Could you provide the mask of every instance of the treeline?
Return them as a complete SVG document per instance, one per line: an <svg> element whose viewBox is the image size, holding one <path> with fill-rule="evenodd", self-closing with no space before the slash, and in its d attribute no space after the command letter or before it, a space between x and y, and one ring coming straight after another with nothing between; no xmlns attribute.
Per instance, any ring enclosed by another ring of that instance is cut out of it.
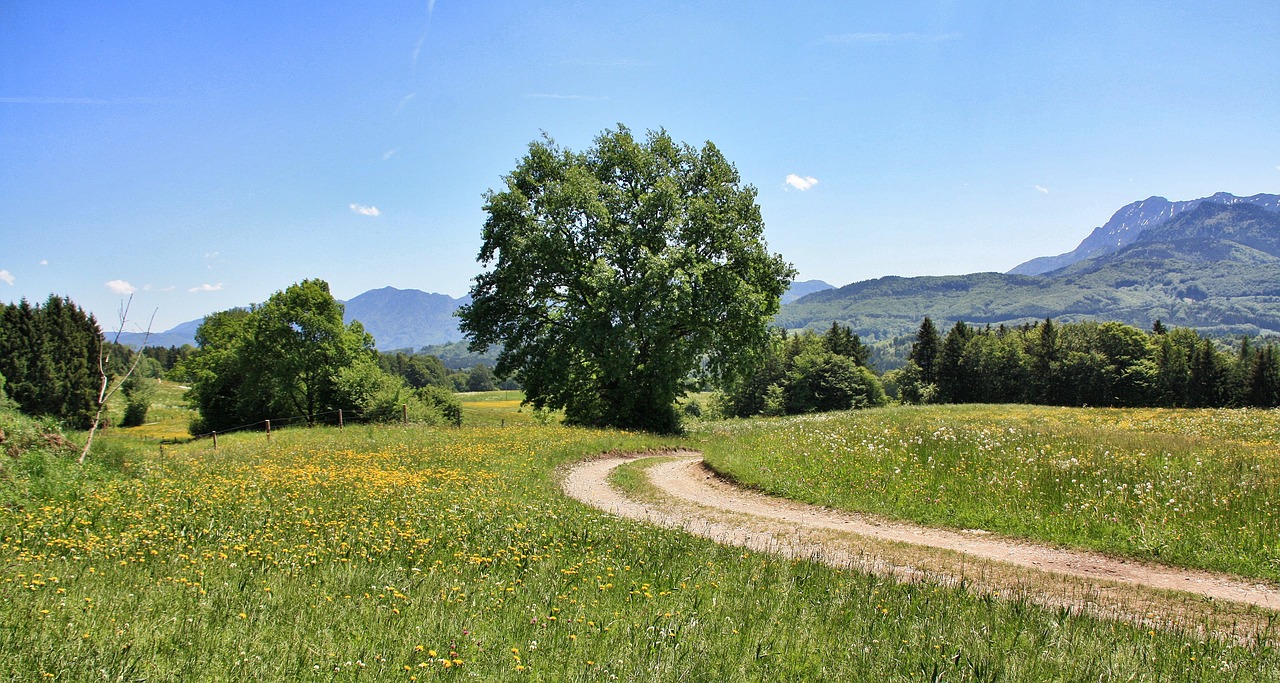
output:
<svg viewBox="0 0 1280 683"><path fill-rule="evenodd" d="M6 304L0 312L0 387L17 405L21 411L29 415L56 418L75 430L88 428L95 415L100 377L98 362L102 344L102 333L96 319L65 297L51 295L43 305L31 305L25 298L16 304Z"/></svg>
<svg viewBox="0 0 1280 683"><path fill-rule="evenodd" d="M89 429L97 411L97 396L102 383L99 362L112 383L134 368L119 390L124 403L122 426L144 423L158 377L189 384L188 402L201 414L191 427L194 434L225 430L270 419L288 418L313 423L334 418L340 409L351 419L379 420L402 419L406 413L414 422L461 423L461 407L451 392L519 388L515 383L500 381L486 364L453 370L432 354L377 353L372 339L359 324L343 325L341 304L332 298L324 281L310 279L277 293L263 305L210 315L197 333L199 348L147 346L138 350L105 340L96 319L66 297L51 295L45 303L33 305L25 300L0 307L0 400L10 398L17 409L28 415L55 419L72 429Z"/></svg>
<svg viewBox="0 0 1280 683"><path fill-rule="evenodd" d="M103 371L110 383L135 368L120 388L126 404L121 424L125 426L143 424L153 392L147 381L162 377L193 351L192 347L147 347L139 351L113 342L105 342L96 319L66 297L51 295L43 305L32 305L24 299L0 309L0 388L24 414L58 420L70 429L88 429L96 414L98 393L101 389Z"/></svg>
<svg viewBox="0 0 1280 683"><path fill-rule="evenodd" d="M499 380L494 374L490 366L480 363L465 369L454 369L447 366L441 358L430 354L410 354L403 351L379 353L378 366L387 373L400 377L412 388L434 386L457 392L475 392L519 389L519 384L511 380Z"/></svg>
<svg viewBox="0 0 1280 683"><path fill-rule="evenodd" d="M1157 321L1150 333L1118 322L1085 322L1061 324L1049 320L1017 327L976 328L959 321L943 336L927 317L918 330L907 365L884 376L888 389L906 403L1027 403L1068 406L1153 407L1277 407L1280 403L1280 351L1274 343L1256 344L1245 337L1230 350L1188 328L1168 329Z"/></svg>
<svg viewBox="0 0 1280 683"><path fill-rule="evenodd" d="M343 323L343 305L333 298L324 280L304 280L272 295L264 304L227 310L207 316L195 334L200 347L175 370L191 384L188 399L200 414L190 429L193 434L260 426L263 420L297 419L308 424L336 421L339 411L349 419L384 421L408 416L414 422L434 424L461 423L461 408L450 392L435 385L408 386L400 376L383 370L372 339L359 322Z"/></svg>
<svg viewBox="0 0 1280 683"><path fill-rule="evenodd" d="M870 407L886 404L887 396L880 380L869 366L871 351L850 328L835 323L822 336L809 331L791 334L783 330L775 330L768 350L755 371L730 383L717 394L715 408L724 416L783 415Z"/></svg>

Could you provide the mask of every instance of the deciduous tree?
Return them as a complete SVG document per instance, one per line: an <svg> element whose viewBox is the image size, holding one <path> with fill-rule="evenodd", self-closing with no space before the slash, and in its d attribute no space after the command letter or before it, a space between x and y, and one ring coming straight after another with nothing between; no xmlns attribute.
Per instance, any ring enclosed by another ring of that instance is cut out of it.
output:
<svg viewBox="0 0 1280 683"><path fill-rule="evenodd" d="M737 171L711 142L698 149L674 141L665 131L650 132L642 142L621 126L600 135L585 153L562 148L548 138L534 142L499 191L486 194L483 242L478 261L493 268L475 277L471 303L460 310L461 325L476 352L501 344L496 371L499 376L516 375L536 408L563 408L570 423L670 432L680 427L674 404L690 374L701 369L720 377L732 376L767 345L767 325L795 271L767 250L755 189L742 184Z"/></svg>

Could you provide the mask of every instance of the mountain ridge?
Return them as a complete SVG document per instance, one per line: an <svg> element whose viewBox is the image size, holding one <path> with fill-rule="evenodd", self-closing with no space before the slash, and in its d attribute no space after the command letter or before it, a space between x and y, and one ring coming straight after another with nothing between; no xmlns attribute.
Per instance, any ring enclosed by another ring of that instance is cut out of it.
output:
<svg viewBox="0 0 1280 683"><path fill-rule="evenodd" d="M1016 325L1051 318L1067 322L1089 319L1115 320L1146 329L1158 319L1169 325L1195 328L1211 335L1280 335L1280 213L1244 201L1225 204L1202 202L1174 218L1148 227L1122 247L1040 275L985 273L954 276L888 277L854 283L835 290L811 294L782 309L776 322L783 327L819 329L839 320L870 341L882 341L911 334L926 315L941 325L961 320L971 324Z"/></svg>
<svg viewBox="0 0 1280 683"><path fill-rule="evenodd" d="M1117 210L1105 224L1096 228L1072 251L1054 256L1037 257L1012 268L1006 273L1021 275L1039 275L1049 273L1077 262L1115 251L1135 242L1144 231L1169 221L1207 202L1225 205L1248 204L1262 207L1271 211L1280 212L1280 195L1261 193L1245 197L1241 197L1225 192L1218 192L1208 197L1172 202L1164 197L1154 196L1131 203Z"/></svg>

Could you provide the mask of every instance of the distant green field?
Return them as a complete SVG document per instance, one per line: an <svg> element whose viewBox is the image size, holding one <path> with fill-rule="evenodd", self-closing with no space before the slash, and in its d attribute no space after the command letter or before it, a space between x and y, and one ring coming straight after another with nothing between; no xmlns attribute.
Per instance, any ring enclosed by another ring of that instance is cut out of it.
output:
<svg viewBox="0 0 1280 683"><path fill-rule="evenodd" d="M823 505L960 528L976 528L1182 566L1233 572L1246 576L1280 580L1280 410L1073 409L1019 406L930 406L831 414L776 420L719 423L711 426L705 457L717 469L745 484L774 494Z"/></svg>
<svg viewBox="0 0 1280 683"><path fill-rule="evenodd" d="M154 395L144 424L137 427L126 428L127 433L138 438L161 440L185 440L190 438L189 425L193 414L184 399L186 387L173 382L154 380L148 380L154 383ZM118 395L113 402L111 414L114 423L118 423L123 414L124 401Z"/></svg>
<svg viewBox="0 0 1280 683"><path fill-rule="evenodd" d="M525 394L519 391L495 391L491 392L468 392L455 394L462 404L464 426L500 426L530 424L553 421L551 414L539 414L530 406L521 406Z"/></svg>
<svg viewBox="0 0 1280 683"><path fill-rule="evenodd" d="M437 428L387 426L325 427L227 435L214 451L209 440L159 449L118 429L107 435L85 469L39 454L0 463L4 513L0 525L0 680L420 681L452 677L469 680L640 681L957 680L961 681L1280 680L1280 654L1271 646L1110 622L925 583L903 583L750 552L597 512L559 492L556 468L600 452L684 445L722 454L736 448L808 444L810 420L715 423L685 441L528 423ZM463 396L471 411L486 402L506 416L512 396ZM827 419L852 421L847 439L864 438L858 420L903 419L888 412ZM805 451L778 450L762 468L786 465ZM1028 418L1014 411L1000 429L1025 429ZM964 418L939 410L948 423Z"/></svg>

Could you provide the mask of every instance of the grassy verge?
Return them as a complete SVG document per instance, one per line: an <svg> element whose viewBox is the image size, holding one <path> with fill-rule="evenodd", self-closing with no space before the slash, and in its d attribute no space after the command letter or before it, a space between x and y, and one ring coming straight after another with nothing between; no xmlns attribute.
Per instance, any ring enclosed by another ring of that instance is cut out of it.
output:
<svg viewBox="0 0 1280 683"><path fill-rule="evenodd" d="M627 493L628 497L650 501L663 501L667 500L665 495L651 483L646 473L648 468L668 460L660 457L648 458L618 466L610 474L608 478L609 483Z"/></svg>
<svg viewBox="0 0 1280 683"><path fill-rule="evenodd" d="M982 529L1175 565L1231 572L1280 581L1280 459L1276 455L1280 411L1213 410L1209 411L1072 409L1008 406L938 406L897 408L776 420L712 423L704 448L711 466L741 482L784 497L937 525Z"/></svg>

